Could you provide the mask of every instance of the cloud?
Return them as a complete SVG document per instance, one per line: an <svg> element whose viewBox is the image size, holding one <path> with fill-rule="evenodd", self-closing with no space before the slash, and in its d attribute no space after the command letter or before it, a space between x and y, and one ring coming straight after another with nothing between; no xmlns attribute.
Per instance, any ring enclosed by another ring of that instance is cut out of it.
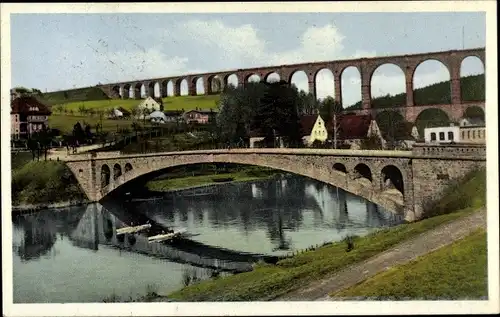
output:
<svg viewBox="0 0 500 317"><path fill-rule="evenodd" d="M299 41L296 46L286 50L276 50L265 38L259 29L250 24L229 25L219 20L204 20L194 19L175 25L171 25L167 30L151 28L142 31L160 35L157 46L134 51L124 50L93 53L94 65L89 57L89 67L94 69L82 76L76 68L65 78L75 78L77 82L88 81L92 78L100 78L105 82L114 82L126 80L136 80L173 75L230 69L342 59L350 59L377 56L376 50L349 49L345 48L345 36L333 23L309 27L298 37ZM405 86L404 75L384 71L374 74L372 92L373 97L404 92ZM350 105L360 100L361 95L360 75L354 71L346 71L342 78L342 97L345 105ZM447 71L434 65L423 67L415 77L415 89L437 82L450 79ZM329 72L321 72L316 81L316 92L318 97L334 96L334 89L333 75ZM298 88L307 91L308 85L306 77L295 76L293 82ZM478 73L476 65L464 67L467 73ZM201 82L196 85L200 91L202 87ZM193 65L203 66L204 70ZM185 93L184 85L180 92Z"/></svg>
<svg viewBox="0 0 500 317"><path fill-rule="evenodd" d="M109 81L122 81L125 77L128 80L137 80L165 76L165 74L181 74L185 72L189 69L189 59L186 57L172 56L168 56L156 48L151 48L144 51L120 51L112 53L97 55L97 62L102 65L102 69Z"/></svg>

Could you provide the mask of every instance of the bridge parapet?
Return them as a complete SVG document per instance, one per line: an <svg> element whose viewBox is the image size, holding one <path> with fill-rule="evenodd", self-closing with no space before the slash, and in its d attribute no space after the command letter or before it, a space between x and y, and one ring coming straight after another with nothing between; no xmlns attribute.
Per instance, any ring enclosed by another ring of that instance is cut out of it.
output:
<svg viewBox="0 0 500 317"><path fill-rule="evenodd" d="M415 143L413 147L412 151L414 158L418 158L423 157L428 158L459 159L463 159L486 160L486 145L482 144L463 143L451 144L437 144L419 143Z"/></svg>

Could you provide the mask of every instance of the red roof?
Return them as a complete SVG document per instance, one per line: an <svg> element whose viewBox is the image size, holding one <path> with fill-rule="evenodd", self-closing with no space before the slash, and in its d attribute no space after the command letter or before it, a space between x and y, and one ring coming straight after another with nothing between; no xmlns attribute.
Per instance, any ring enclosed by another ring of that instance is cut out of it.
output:
<svg viewBox="0 0 500 317"><path fill-rule="evenodd" d="M300 123L302 136L310 135L318 116L319 115L304 115L300 117Z"/></svg>
<svg viewBox="0 0 500 317"><path fill-rule="evenodd" d="M368 132L372 119L371 115L361 115L349 114L347 115L341 115L337 117L338 135L337 133L338 138L343 139L359 139L367 137ZM333 133L333 121L331 126L331 130Z"/></svg>
<svg viewBox="0 0 500 317"><path fill-rule="evenodd" d="M11 102L11 114L27 114L50 115L51 112L48 106L42 103L34 97L30 96L24 96L13 99ZM39 110L34 110L37 108Z"/></svg>

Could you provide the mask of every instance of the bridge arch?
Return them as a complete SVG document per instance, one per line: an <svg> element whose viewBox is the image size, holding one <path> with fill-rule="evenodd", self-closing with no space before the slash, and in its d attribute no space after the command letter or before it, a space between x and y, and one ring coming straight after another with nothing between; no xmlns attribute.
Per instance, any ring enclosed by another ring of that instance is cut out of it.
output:
<svg viewBox="0 0 500 317"><path fill-rule="evenodd" d="M272 83L273 82L279 82L281 79L280 75L276 72L272 72L267 74L264 76L264 82Z"/></svg>
<svg viewBox="0 0 500 317"><path fill-rule="evenodd" d="M256 74L251 74L245 77L245 83L257 83L261 82L261 78L260 75Z"/></svg>
<svg viewBox="0 0 500 317"><path fill-rule="evenodd" d="M223 79L222 79L217 75L212 75L207 78L207 86L209 90L210 91L204 93L208 94L213 94L222 92L223 84Z"/></svg>
<svg viewBox="0 0 500 317"><path fill-rule="evenodd" d="M126 163L125 166L124 171L125 169L125 173L126 173L132 170L133 168L131 164L130 163Z"/></svg>
<svg viewBox="0 0 500 317"><path fill-rule="evenodd" d="M413 81L414 105L451 104L451 75L449 66L444 63L440 60L435 58L430 58L420 62L415 69L413 73ZM422 94L420 89L431 86L437 87L434 89L442 89L443 93L436 94L429 98L429 94ZM441 88L440 85L447 85Z"/></svg>
<svg viewBox="0 0 500 317"><path fill-rule="evenodd" d="M371 183L373 180L372 172L369 166L363 163L360 163L355 166L354 171L359 177L369 180Z"/></svg>
<svg viewBox="0 0 500 317"><path fill-rule="evenodd" d="M381 173L382 174L381 181L382 181L381 188L384 190L390 189L392 185L404 196L404 178L402 173L400 169L393 165L388 165L381 169Z"/></svg>
<svg viewBox="0 0 500 317"><path fill-rule="evenodd" d="M344 109L349 108L357 109L361 109L362 92L361 91L361 74L360 70L358 66L351 65L342 69L339 76L341 81L340 86L341 90L342 102L342 106Z"/></svg>
<svg viewBox="0 0 500 317"><path fill-rule="evenodd" d="M116 86L116 85L112 87L112 91L113 95L118 96L120 96L120 86Z"/></svg>
<svg viewBox="0 0 500 317"><path fill-rule="evenodd" d="M341 163L336 163L333 165L333 169L340 172L345 173L347 173L347 170L345 165Z"/></svg>
<svg viewBox="0 0 500 317"><path fill-rule="evenodd" d="M427 128L445 126L449 126L451 121L449 116L446 112L441 109L437 108L429 108L422 111L417 117L415 121L415 126L416 124L419 134L420 135L424 135L424 129Z"/></svg>
<svg viewBox="0 0 500 317"><path fill-rule="evenodd" d="M387 196L381 191L379 186L373 186L375 177L377 183L380 183L380 173L372 174L372 163L379 165L370 159L364 164L363 160L354 168L350 167L351 158L341 158L334 163L342 163L346 168L347 173L333 171L331 159L326 157L318 160L314 157L307 156L289 157L296 154L266 153L255 153L242 150L214 151L193 151L186 154L166 154L160 158L157 154L153 157L148 156L138 157L119 156L115 158L105 158L96 166L99 170L102 165L118 163L123 166L129 163L134 164L134 169L125 172L115 180L111 179L111 184L102 187L95 195L95 200L100 200L117 189L134 180L141 182L147 181L157 175L163 174L166 169L178 166L197 164L216 163L228 163L259 166L271 168L311 178L332 185L359 196L394 212L403 213L404 203L399 197ZM399 166L399 158L395 158L394 166ZM123 186L122 190L127 189Z"/></svg>
<svg viewBox="0 0 500 317"><path fill-rule="evenodd" d="M474 106L470 106L465 109L463 114L463 118L474 119L478 119L483 121L484 123L485 119L485 114L484 109L479 106L473 105Z"/></svg>
<svg viewBox="0 0 500 317"><path fill-rule="evenodd" d="M239 82L238 76L236 74L232 73L233 74L229 74L224 77L224 87L228 87L230 85L234 87L235 88L237 88L240 83Z"/></svg>
<svg viewBox="0 0 500 317"><path fill-rule="evenodd" d="M156 82L154 81L152 81L147 84L146 98L150 96L155 97L155 90Z"/></svg>
<svg viewBox="0 0 500 317"><path fill-rule="evenodd" d="M104 188L110 184L110 175L111 175L109 166L107 164L103 164L101 167L101 174L100 172L101 178L101 188Z"/></svg>
<svg viewBox="0 0 500 317"><path fill-rule="evenodd" d="M314 75L315 93L318 99L323 99L329 96L335 99L335 82L333 73L331 69L327 68L321 68L316 71Z"/></svg>
<svg viewBox="0 0 500 317"><path fill-rule="evenodd" d="M115 180L120 176L122 175L122 169L120 164L116 163L114 166L113 171L113 179Z"/></svg>
<svg viewBox="0 0 500 317"><path fill-rule="evenodd" d="M122 93L122 98L127 99L131 98L130 97L130 91L131 85L129 84L125 84L124 86L123 84Z"/></svg>
<svg viewBox="0 0 500 317"><path fill-rule="evenodd" d="M299 69L295 69L291 74L288 80L289 83L295 85L298 91L303 91L308 94L310 93L314 95L314 91L310 91L309 83L308 82L309 80L307 74L304 70Z"/></svg>

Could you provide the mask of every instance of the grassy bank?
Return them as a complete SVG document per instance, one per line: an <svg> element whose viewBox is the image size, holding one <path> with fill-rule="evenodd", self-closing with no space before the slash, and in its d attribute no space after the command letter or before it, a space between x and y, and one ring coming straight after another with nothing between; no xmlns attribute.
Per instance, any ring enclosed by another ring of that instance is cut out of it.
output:
<svg viewBox="0 0 500 317"><path fill-rule="evenodd" d="M190 176L158 180L148 182L146 185L149 190L156 191L166 191L178 189L182 189L205 185L221 184L216 180L227 179L231 179L228 181L235 182L251 181L271 178L281 171L250 167L243 170L235 172L206 175Z"/></svg>
<svg viewBox="0 0 500 317"><path fill-rule="evenodd" d="M14 205L22 205L45 204L72 201L82 201L85 197L73 174L63 162L49 161L32 161L19 168L12 171L12 197Z"/></svg>
<svg viewBox="0 0 500 317"><path fill-rule="evenodd" d="M420 299L425 300L439 299L454 300L466 300L483 298L487 296L487 244L486 233L482 228L469 236L450 245L446 246L407 264L398 266L377 275L365 281L346 290L333 294L333 297L366 297L376 300Z"/></svg>
<svg viewBox="0 0 500 317"><path fill-rule="evenodd" d="M477 171L460 185L453 194L458 196L467 196L471 204L467 208L422 220L418 222L406 224L391 228L380 230L363 237L354 237L354 249L346 253L346 242L339 242L324 246L312 251L308 251L287 259L280 261L275 265L257 265L253 271L215 280L210 280L186 287L167 296L171 299L185 301L236 301L269 300L301 287L310 282L333 274L346 267L367 259L388 249L402 242L448 222L470 214L475 211L479 205L484 205L486 201L485 188L469 192L469 186L485 181L485 171ZM443 208L454 201L446 202L447 196L442 201Z"/></svg>
<svg viewBox="0 0 500 317"><path fill-rule="evenodd" d="M176 300L185 301L239 301L270 300L305 285L310 282L330 275L352 264L362 261L382 252L403 241L450 221L472 213L474 209L467 209L462 211L428 219L415 223L402 225L395 228L381 230L363 237L354 238L354 250L346 253L346 245L343 241L321 247L313 251L308 251L287 259L280 261L275 265L257 265L253 271L214 280L204 281L198 284L192 285L170 294L166 297Z"/></svg>

